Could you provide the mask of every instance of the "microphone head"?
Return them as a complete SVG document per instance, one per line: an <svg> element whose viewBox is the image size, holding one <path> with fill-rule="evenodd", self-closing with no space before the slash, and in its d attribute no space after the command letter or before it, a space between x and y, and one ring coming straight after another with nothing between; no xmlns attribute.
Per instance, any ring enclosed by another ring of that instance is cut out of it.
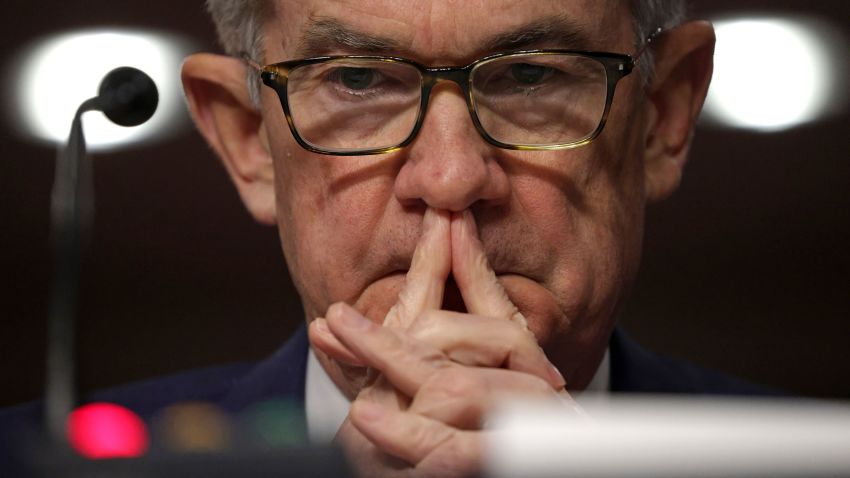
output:
<svg viewBox="0 0 850 478"><path fill-rule="evenodd" d="M156 110L159 98L157 87L151 78L143 72L135 68L129 67L119 67L108 73L101 82L99 89L99 96L103 101L103 113L113 122L122 126L136 126L142 124L152 117Z"/></svg>

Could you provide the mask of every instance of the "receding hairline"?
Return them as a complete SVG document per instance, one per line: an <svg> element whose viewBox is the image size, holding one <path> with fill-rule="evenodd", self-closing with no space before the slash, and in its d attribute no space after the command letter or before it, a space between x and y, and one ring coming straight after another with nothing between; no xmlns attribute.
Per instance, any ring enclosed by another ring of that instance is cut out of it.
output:
<svg viewBox="0 0 850 478"><path fill-rule="evenodd" d="M272 16L279 16L279 2L272 0L206 0L207 8L214 21L220 43L228 54L238 56L247 52L251 57L260 62L265 62L264 33L263 29ZM672 28L686 19L686 0L621 0L626 2L632 18L632 26L635 47L639 47L655 27ZM253 69L248 69L246 80L249 93L255 105L259 105L259 77ZM638 66L646 83L652 75L653 63L653 53L650 49L645 55L644 60Z"/></svg>

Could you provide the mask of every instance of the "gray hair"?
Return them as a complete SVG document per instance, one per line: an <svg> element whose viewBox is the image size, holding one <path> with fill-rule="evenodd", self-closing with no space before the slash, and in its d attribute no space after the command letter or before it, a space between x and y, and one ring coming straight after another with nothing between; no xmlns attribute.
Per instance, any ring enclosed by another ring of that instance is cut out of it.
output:
<svg viewBox="0 0 850 478"><path fill-rule="evenodd" d="M213 19L219 39L227 54L234 56L248 55L257 62L264 62L263 39L263 26L271 8L270 0L207 0L207 9ZM640 47L656 28L660 27L666 29L675 27L686 19L686 0L629 0L633 21L636 48ZM257 73L249 67L247 83L250 96L255 105L259 105L259 79ZM652 50L648 50L639 65L639 70L645 81L651 79L653 68Z"/></svg>
<svg viewBox="0 0 850 478"><path fill-rule="evenodd" d="M215 25L219 41L228 55L239 57L246 55L258 62L264 62L263 39L263 28L271 7L269 0L207 0L206 5ZM248 68L247 82L248 92L255 106L260 104L259 75L253 68Z"/></svg>
<svg viewBox="0 0 850 478"><path fill-rule="evenodd" d="M687 6L685 0L630 0L630 6L633 19L633 27L635 34L635 48L641 48L653 32L659 28L666 30L677 26L684 22L687 16ZM639 63L638 68L646 84L652 77L654 69L654 57L652 49L647 49Z"/></svg>

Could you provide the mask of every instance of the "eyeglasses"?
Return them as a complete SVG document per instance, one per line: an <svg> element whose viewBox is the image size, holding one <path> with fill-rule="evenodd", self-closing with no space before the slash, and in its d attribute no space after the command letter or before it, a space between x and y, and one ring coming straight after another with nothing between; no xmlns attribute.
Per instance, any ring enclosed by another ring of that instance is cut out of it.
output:
<svg viewBox="0 0 850 478"><path fill-rule="evenodd" d="M298 144L312 152L331 155L368 155L394 152L411 143L421 128L432 89L440 81L454 81L463 92L474 126L486 141L497 147L514 150L553 150L575 148L592 142L602 131L610 109L617 82L632 72L648 45L663 31L659 27L634 56L615 53L552 49L499 53L482 58L462 67L427 67L408 59L382 56L327 56L282 62L263 67L246 57L246 61L258 71L263 82L277 92L290 129Z"/></svg>

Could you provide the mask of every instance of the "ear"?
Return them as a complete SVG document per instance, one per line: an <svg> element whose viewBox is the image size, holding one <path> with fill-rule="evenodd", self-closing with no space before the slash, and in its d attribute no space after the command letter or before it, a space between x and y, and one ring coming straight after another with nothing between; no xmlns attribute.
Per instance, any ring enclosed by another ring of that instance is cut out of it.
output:
<svg viewBox="0 0 850 478"><path fill-rule="evenodd" d="M271 225L275 223L274 176L271 156L269 152L268 140L260 112L249 98L246 82L246 67L240 59L212 54L195 54L186 59L182 68L182 81L191 115L198 129L223 162L246 207L257 221Z"/></svg>
<svg viewBox="0 0 850 478"><path fill-rule="evenodd" d="M655 57L655 74L648 90L649 106L649 117L644 156L646 195L650 202L666 198L678 187L688 155L694 127L706 96L712 73L715 38L713 28L709 22L690 22L666 32L654 45Z"/></svg>

